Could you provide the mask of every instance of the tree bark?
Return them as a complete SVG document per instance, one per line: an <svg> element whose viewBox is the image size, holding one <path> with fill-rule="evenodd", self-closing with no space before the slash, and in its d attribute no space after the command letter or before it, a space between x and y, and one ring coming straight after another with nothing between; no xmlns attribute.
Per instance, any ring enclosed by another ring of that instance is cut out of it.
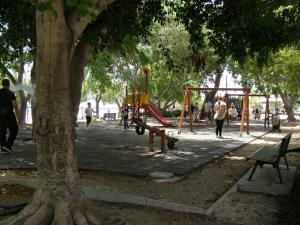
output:
<svg viewBox="0 0 300 225"><path fill-rule="evenodd" d="M212 90L214 91L207 92L207 94L205 96L204 101L201 108L201 113L200 118L203 119L204 119L205 115L204 111L205 111L204 107L204 103L207 102L213 102L214 99L217 92L217 90ZM220 83L222 76L223 71L222 70L221 66L219 66L216 70L216 75L214 84L214 88L218 88L220 87Z"/></svg>
<svg viewBox="0 0 300 225"><path fill-rule="evenodd" d="M118 117L121 117L122 107L122 103L121 103L117 100L115 100L116 105L117 103L118 109Z"/></svg>
<svg viewBox="0 0 300 225"><path fill-rule="evenodd" d="M291 96L290 94L290 96L285 92L280 91L280 93L279 93L281 97L284 104L284 108L288 116L288 121L296 121L296 120L293 109L295 103L299 97L300 96Z"/></svg>
<svg viewBox="0 0 300 225"><path fill-rule="evenodd" d="M37 132L37 159L38 187L33 197L32 202L23 209L18 215L13 218L3 222L7 224L42 224L71 225L75 224L77 219L76 212L79 208L82 198L82 194L77 167L74 137L75 133L70 96L70 64L73 40L72 33L66 23L64 16L64 8L63 1L59 0L53 0L52 5L56 13L56 17L52 13L36 11L37 52L36 64L37 80L37 87L36 91L37 99L35 120Z"/></svg>
<svg viewBox="0 0 300 225"><path fill-rule="evenodd" d="M74 139L75 131L74 127L70 94L70 62L73 39L72 34L67 25L64 16L64 11L63 1L56 0L52 3L55 7L57 13L56 17L48 13L42 13L37 11L37 65L37 103L36 108L38 163L38 181L41 193L47 198L51 198L63 207L65 210L80 199L81 193L77 168Z"/></svg>
<svg viewBox="0 0 300 225"><path fill-rule="evenodd" d="M25 94L24 90L21 89L21 86L18 86L20 87L16 87L19 89L17 94L18 96L20 108L20 117L19 123L21 124L25 124L26 116L27 102L28 100ZM20 58L19 73L18 71L17 85L21 85L23 84L24 68L25 64L24 57L22 54Z"/></svg>
<svg viewBox="0 0 300 225"><path fill-rule="evenodd" d="M70 77L70 91L72 94L71 102L72 106L74 122L78 121L77 120L77 115L79 110L79 106L81 97L82 88L82 84L84 77L84 69L92 52L92 48L90 44L86 41L81 39L74 53L74 55L71 62L71 65L70 70L71 68Z"/></svg>
<svg viewBox="0 0 300 225"><path fill-rule="evenodd" d="M162 108L162 111L165 111L170 107L176 103L176 100L173 100L169 102L165 102Z"/></svg>
<svg viewBox="0 0 300 225"><path fill-rule="evenodd" d="M35 115L36 109L35 111L36 105L36 94L35 90L36 86L36 58L34 58L33 64L31 70L31 75L30 73L31 79L31 84L34 91L33 95L31 97L31 106L32 124L32 140L35 141L36 141L36 130L35 119Z"/></svg>
<svg viewBox="0 0 300 225"><path fill-rule="evenodd" d="M69 20L64 17L64 0L51 0L51 6L53 11L36 11L37 52L36 57L36 68L37 80L36 94L37 98L35 118L37 147L37 182L38 186L31 201L18 215L0 222L0 224L11 225L27 224L34 225L75 225L102 224L96 218L88 213L83 207L86 201L82 193L77 166L77 160L75 148L75 129L72 96L73 98L71 79L71 66L74 65L72 57L76 57L76 47L78 47L78 39L81 35L88 23L87 19L76 18L73 22L78 24L71 24ZM109 4L115 0L102 1L95 0L96 7L94 11L96 17ZM42 0L39 2L46 2L46 0Z"/></svg>
<svg viewBox="0 0 300 225"><path fill-rule="evenodd" d="M96 105L96 118L99 119L99 104L102 98L102 96L101 95L97 95L95 99Z"/></svg>

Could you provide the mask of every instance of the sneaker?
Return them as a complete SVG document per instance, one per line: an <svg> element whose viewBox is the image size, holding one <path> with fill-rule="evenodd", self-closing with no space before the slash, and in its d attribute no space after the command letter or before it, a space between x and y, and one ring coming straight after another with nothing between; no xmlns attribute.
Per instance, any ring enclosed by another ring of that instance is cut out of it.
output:
<svg viewBox="0 0 300 225"><path fill-rule="evenodd" d="M2 151L6 152L13 153L13 150L6 146L3 146L2 149Z"/></svg>

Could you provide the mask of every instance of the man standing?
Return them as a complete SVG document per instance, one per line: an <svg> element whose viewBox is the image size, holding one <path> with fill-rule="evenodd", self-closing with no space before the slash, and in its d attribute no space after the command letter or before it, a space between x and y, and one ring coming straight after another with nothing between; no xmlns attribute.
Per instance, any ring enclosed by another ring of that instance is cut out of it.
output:
<svg viewBox="0 0 300 225"><path fill-rule="evenodd" d="M16 96L13 92L9 90L10 86L10 82L7 78L2 80L2 84L3 88L0 91L0 135L1 151L4 152L8 152L12 153L12 146L15 140L18 133L18 124L16 119L16 115L19 121L19 112L16 100ZM6 139L7 128L10 132L9 134L8 139Z"/></svg>

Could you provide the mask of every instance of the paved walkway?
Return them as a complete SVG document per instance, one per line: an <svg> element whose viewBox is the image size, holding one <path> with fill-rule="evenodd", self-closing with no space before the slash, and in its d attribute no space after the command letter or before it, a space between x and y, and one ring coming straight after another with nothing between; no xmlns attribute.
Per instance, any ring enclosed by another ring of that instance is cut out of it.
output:
<svg viewBox="0 0 300 225"><path fill-rule="evenodd" d="M105 121L92 126L86 130L82 123L77 130L78 134L77 146L78 150L78 163L79 169L92 170L98 170L128 174L146 176L153 172L159 171L172 173L176 175L183 175L215 158L219 157L253 140L269 131L270 127L264 129L262 121L251 121L250 128L250 135L244 133L243 137L239 137L239 124L224 125L224 139L217 139L215 136L215 128L213 124L206 127L195 127L193 132L190 132L188 128L183 128L181 134L177 136L177 129L166 129L166 133L173 132L174 136L180 139L176 144L174 149L163 153L159 153L159 138L155 138L154 148L155 152L149 152L147 141L148 137L147 132L143 135L136 135L134 127L126 131L119 127L117 121ZM31 130L21 130L14 148L15 152L14 154L1 153L0 158L0 169L17 168L36 168L36 146L34 143L22 141L31 136Z"/></svg>

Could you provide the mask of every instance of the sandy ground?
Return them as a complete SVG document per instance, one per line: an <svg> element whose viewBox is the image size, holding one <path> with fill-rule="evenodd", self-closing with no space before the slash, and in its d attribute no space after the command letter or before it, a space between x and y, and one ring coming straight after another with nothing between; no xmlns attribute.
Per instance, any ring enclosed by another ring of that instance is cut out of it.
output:
<svg viewBox="0 0 300 225"><path fill-rule="evenodd" d="M293 130L293 135L289 148L300 147L300 127L299 123L287 123L282 129L282 133L269 133L262 137L224 156L214 160L202 167L185 176L170 180L164 180L146 177L135 177L117 174L102 172L97 172L81 171L80 176L87 184L92 185L100 184L108 190L120 193L123 193L146 197L207 209L211 206L239 180L251 167L254 163L245 161L245 157L256 150L261 146L269 144L274 144L288 131ZM260 194L235 192L227 196L226 200L216 207L210 216L199 215L195 214L170 211L157 208L153 208L124 204L98 202L94 202L92 207L99 216L117 214L127 219L127 224L134 225L165 225L169 224L176 225L196 224L207 225L250 225L259 224L263 225L284 224L296 224L298 223L285 223L281 216L282 207L286 205L286 197L273 196ZM30 197L31 191L20 187L15 187L15 189L21 191L7 191L14 189L14 187L9 187L0 186L1 193L0 198L1 202L10 200L19 201L26 201L27 197ZM30 177L35 176L35 172L29 171L1 171L0 176L25 176ZM289 165L300 166L300 154L290 153L288 156Z"/></svg>

